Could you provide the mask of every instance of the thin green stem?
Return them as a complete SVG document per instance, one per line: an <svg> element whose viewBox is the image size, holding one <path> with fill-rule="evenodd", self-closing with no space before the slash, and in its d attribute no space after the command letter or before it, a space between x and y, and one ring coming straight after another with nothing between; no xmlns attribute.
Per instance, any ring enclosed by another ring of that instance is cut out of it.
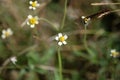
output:
<svg viewBox="0 0 120 80"><path fill-rule="evenodd" d="M85 30L84 37L83 41L85 48L89 54L91 58L95 57L94 53L93 55L94 52L88 47L87 42L87 36L86 32L87 30L87 26L85 24L84 28L85 26Z"/></svg>
<svg viewBox="0 0 120 80"><path fill-rule="evenodd" d="M58 60L59 68L59 72L60 80L63 80L62 73L62 62L60 50L60 46L58 49ZM64 26L66 17L67 7L67 0L65 0L64 13L63 18L60 29L58 30L62 30Z"/></svg>
<svg viewBox="0 0 120 80"><path fill-rule="evenodd" d="M38 19L46 22L52 26L55 30L57 30L56 26L51 22L48 20L44 18L40 18Z"/></svg>
<svg viewBox="0 0 120 80"><path fill-rule="evenodd" d="M60 80L62 80L62 61L61 57L60 48L58 48L58 58L59 68L59 72Z"/></svg>
<svg viewBox="0 0 120 80"><path fill-rule="evenodd" d="M86 31L87 30L87 26L85 24L84 28L85 27L84 39L83 41L84 43L85 48L88 49L87 42L86 44L87 40L86 42L87 38Z"/></svg>
<svg viewBox="0 0 120 80"><path fill-rule="evenodd" d="M65 0L64 13L63 18L60 29L63 29L65 22L66 15L67 9L67 0Z"/></svg>

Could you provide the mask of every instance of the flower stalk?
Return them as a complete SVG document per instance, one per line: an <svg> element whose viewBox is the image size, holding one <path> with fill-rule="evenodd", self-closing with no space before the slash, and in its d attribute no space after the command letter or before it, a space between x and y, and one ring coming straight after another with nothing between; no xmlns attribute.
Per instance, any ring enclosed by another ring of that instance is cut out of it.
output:
<svg viewBox="0 0 120 80"><path fill-rule="evenodd" d="M60 29L62 30L64 26L66 17L67 7L67 0L65 0L65 2L64 13L63 18Z"/></svg>
<svg viewBox="0 0 120 80"><path fill-rule="evenodd" d="M60 80L63 80L62 73L62 62L60 50L60 46L58 49L58 60L59 68L59 72Z"/></svg>

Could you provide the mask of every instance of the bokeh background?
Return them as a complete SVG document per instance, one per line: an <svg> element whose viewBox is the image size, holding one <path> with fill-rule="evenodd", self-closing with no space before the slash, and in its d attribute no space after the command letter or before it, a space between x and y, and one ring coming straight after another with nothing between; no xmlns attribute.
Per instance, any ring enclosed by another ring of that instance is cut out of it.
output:
<svg viewBox="0 0 120 80"><path fill-rule="evenodd" d="M120 3L120 0L68 0L67 11L67 15L64 28L60 31L58 30L61 25L61 22L63 17L65 0L37 0L42 5L35 11L29 10L29 0L0 0L0 36L3 29L11 28L14 33L10 38L4 39L0 38L0 80L59 80L58 69L57 50L58 46L54 38L59 32L65 33L70 37L67 39L68 45L62 46L61 51L63 66L63 74L64 80L120 80L120 58L112 58L110 55L110 49L116 49L119 53L120 49L120 11L111 13L104 16L100 18L96 18L92 19L87 27L86 32L84 29L84 24L82 23L81 16L88 16L95 13L105 10L115 10L120 9L120 5L112 5L94 6L90 3L101 2L112 3L110 2ZM37 16L44 18L50 21L54 27L46 21L39 21L39 24L32 30L28 25L24 24L26 19L29 14ZM85 33L87 34L87 44L92 52L92 54L89 54L84 46L83 42L83 38ZM15 66L8 60L12 56L16 56L18 61Z"/></svg>

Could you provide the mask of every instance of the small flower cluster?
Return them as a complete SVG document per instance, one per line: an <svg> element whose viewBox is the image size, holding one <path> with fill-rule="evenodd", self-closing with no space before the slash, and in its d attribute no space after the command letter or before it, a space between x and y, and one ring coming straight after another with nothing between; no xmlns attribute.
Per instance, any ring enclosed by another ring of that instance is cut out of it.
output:
<svg viewBox="0 0 120 80"><path fill-rule="evenodd" d="M5 30L4 28L2 31L2 33L1 38L4 39L9 37L13 35L13 31L9 28Z"/></svg>
<svg viewBox="0 0 120 80"><path fill-rule="evenodd" d="M88 25L91 19L84 16L81 17L83 20L84 25Z"/></svg>
<svg viewBox="0 0 120 80"><path fill-rule="evenodd" d="M63 33L58 33L58 36L54 37L56 38L54 39L58 41L58 45L60 46L64 44L64 45L67 44L66 39L69 37L66 35L61 34Z"/></svg>
<svg viewBox="0 0 120 80"><path fill-rule="evenodd" d="M38 17L37 16L33 17L32 15L28 15L28 20L27 24L30 25L31 28L34 28L36 23L37 25L38 23Z"/></svg>
<svg viewBox="0 0 120 80"><path fill-rule="evenodd" d="M10 61L14 64L16 64L17 60L15 56L14 56L10 58Z"/></svg>
<svg viewBox="0 0 120 80"><path fill-rule="evenodd" d="M32 15L28 15L27 20L28 18L27 22L27 26L28 25L32 28L34 28L36 24L40 23L38 22L39 18L37 16L33 17ZM29 9L33 10L37 10L35 9L41 5L36 1L29 1L29 5L30 3Z"/></svg>
<svg viewBox="0 0 120 80"><path fill-rule="evenodd" d="M38 17L37 16L33 17L32 15L28 15L27 24L30 25L31 28L34 28L37 23L38 25ZM4 39L5 39L13 35L13 30L12 32L11 28L6 28L8 29L3 29L2 32L1 38ZM30 4L29 9L33 10L37 10L35 9L41 5L36 1L30 1L29 4ZM14 56L10 58L10 61L14 64L16 64L17 60L15 56Z"/></svg>
<svg viewBox="0 0 120 80"><path fill-rule="evenodd" d="M120 53L118 52L114 49L112 49L111 52L110 56L113 56L111 57L116 58L120 56Z"/></svg>
<svg viewBox="0 0 120 80"><path fill-rule="evenodd" d="M29 5L29 9L36 10L36 8L40 6L40 4L36 1L29 1L30 7Z"/></svg>
<svg viewBox="0 0 120 80"><path fill-rule="evenodd" d="M28 15L27 25L28 25L32 28L34 28L36 24L40 23L38 22L39 18L37 16L33 17L32 15ZM54 37L56 38L54 39L58 41L58 45L60 46L64 44L64 45L68 43L65 41L68 37L67 35L62 36L64 35L61 33L59 33L58 36ZM36 1L29 1L30 7L29 5L29 9L33 10L37 10L35 9L41 5Z"/></svg>
<svg viewBox="0 0 120 80"><path fill-rule="evenodd" d="M120 57L120 53L118 52L114 49L113 49L109 52L111 52L110 56L114 58ZM89 23L91 19L90 17L81 16L82 19L85 26L87 26Z"/></svg>

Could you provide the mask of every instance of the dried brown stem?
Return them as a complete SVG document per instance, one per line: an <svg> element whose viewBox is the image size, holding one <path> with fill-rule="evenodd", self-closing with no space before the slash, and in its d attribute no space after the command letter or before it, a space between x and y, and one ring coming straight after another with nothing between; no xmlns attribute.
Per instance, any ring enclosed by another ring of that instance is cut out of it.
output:
<svg viewBox="0 0 120 80"><path fill-rule="evenodd" d="M91 3L91 5L96 6L108 5L120 5L120 3Z"/></svg>

